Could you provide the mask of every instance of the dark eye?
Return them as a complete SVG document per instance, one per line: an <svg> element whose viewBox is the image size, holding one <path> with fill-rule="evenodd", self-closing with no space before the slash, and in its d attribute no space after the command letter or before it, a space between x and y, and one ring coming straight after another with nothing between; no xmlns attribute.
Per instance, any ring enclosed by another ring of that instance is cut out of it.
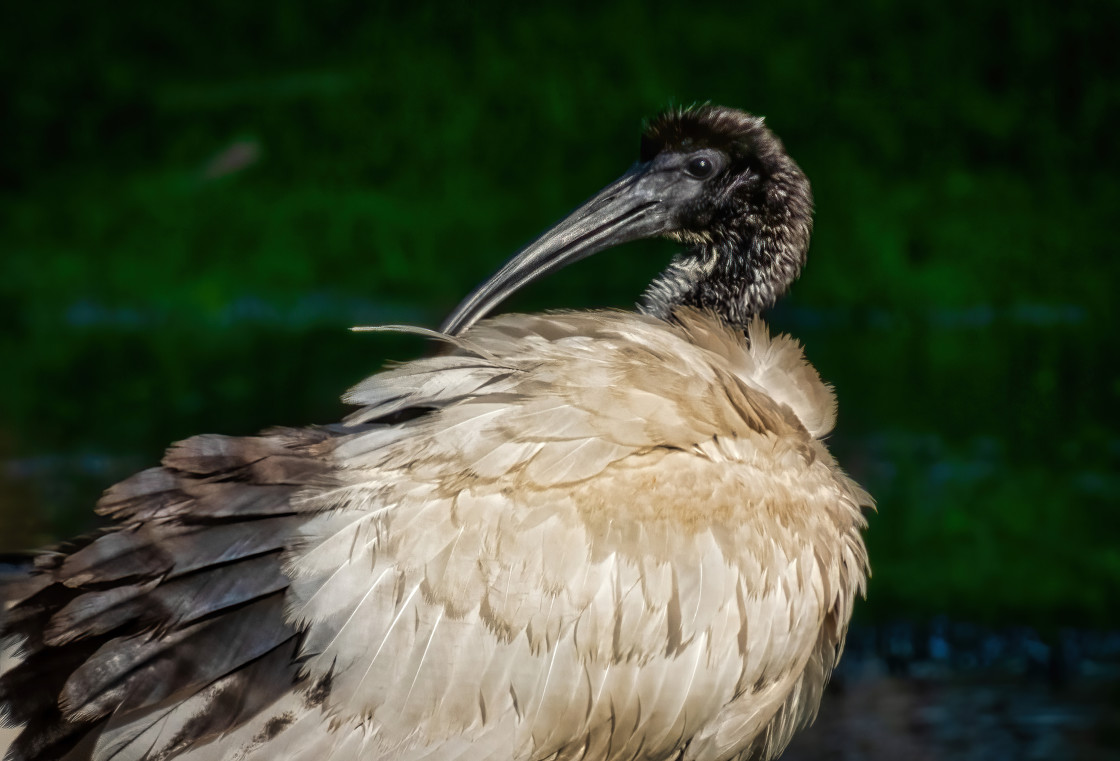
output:
<svg viewBox="0 0 1120 761"><path fill-rule="evenodd" d="M686 173L693 177L700 179L706 178L712 174L715 167L713 162L708 158L700 156L691 159L687 164L685 168Z"/></svg>

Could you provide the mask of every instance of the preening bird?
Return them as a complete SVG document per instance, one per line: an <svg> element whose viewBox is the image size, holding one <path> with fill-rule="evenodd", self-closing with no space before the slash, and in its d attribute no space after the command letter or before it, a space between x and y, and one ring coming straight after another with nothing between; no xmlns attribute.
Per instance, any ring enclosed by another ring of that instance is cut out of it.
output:
<svg viewBox="0 0 1120 761"><path fill-rule="evenodd" d="M296 760L771 759L812 721L869 569L861 531L870 497L843 473L820 440L834 425L834 397L790 337L771 337L758 316L783 294L806 261L813 205L808 180L761 119L733 109L705 106L664 113L646 125L636 165L515 256L459 306L438 332L448 351L373 374L345 397L360 408L342 424L240 437L202 435L171 445L161 464L108 489L98 507L113 527L40 556L35 573L11 592L2 633L24 642L22 661L0 679L0 700L11 722L23 726L9 759ZM668 235L686 248L647 289L637 313L604 310L486 317L508 294L549 272L627 240Z"/></svg>

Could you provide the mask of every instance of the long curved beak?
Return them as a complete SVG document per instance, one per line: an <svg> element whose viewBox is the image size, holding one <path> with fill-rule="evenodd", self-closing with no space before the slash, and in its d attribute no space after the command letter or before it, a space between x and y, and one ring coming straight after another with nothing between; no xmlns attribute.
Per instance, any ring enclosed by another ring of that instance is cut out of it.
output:
<svg viewBox="0 0 1120 761"><path fill-rule="evenodd" d="M556 270L608 248L629 241L657 236L669 231L671 223L669 209L663 201L665 184L647 164L639 164L591 198L556 225L509 259L500 270L466 297L443 323L441 332L451 335L460 335L518 289Z"/></svg>

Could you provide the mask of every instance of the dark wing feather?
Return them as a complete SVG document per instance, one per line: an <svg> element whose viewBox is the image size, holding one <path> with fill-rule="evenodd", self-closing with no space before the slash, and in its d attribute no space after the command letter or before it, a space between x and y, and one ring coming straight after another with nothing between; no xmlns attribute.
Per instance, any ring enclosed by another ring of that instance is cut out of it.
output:
<svg viewBox="0 0 1120 761"><path fill-rule="evenodd" d="M234 573L227 572L225 565L212 566L201 571L165 581L153 580L91 592L78 596L51 617L44 637L46 644L57 647L75 639L109 632L130 621L146 621L153 626L160 624L165 627L187 624L209 615L284 589L289 583L272 553L240 561Z"/></svg>
<svg viewBox="0 0 1120 761"><path fill-rule="evenodd" d="M63 714L72 719L86 721L104 718L113 710L129 711L157 704L171 696L189 695L295 637L296 633L284 622L282 594L274 594L253 603L191 625L171 629L165 633L144 633L115 638L98 649L96 653L71 674L61 695Z"/></svg>
<svg viewBox="0 0 1120 761"><path fill-rule="evenodd" d="M215 681L194 697L201 710L191 716L163 747L158 757L168 758L235 728L269 706L277 695L291 688L295 675L293 664L298 653L298 644L292 640L271 650L265 655ZM147 708L144 722L136 722L134 712L119 712L106 723L100 734L105 758L137 757L134 746L148 749L152 743L146 736L151 729L183 704L171 698L155 708Z"/></svg>
<svg viewBox="0 0 1120 761"><path fill-rule="evenodd" d="M304 518L298 515L283 515L263 518L258 514L245 519L217 522L196 522L201 517L206 518L209 511L200 510L198 515L192 513L183 523L149 522L132 529L123 529L106 534L67 558L58 573L58 579L67 586L77 588L136 578L175 577L213 565L284 549L286 541ZM246 508L252 508L253 502L242 495L240 500Z"/></svg>
<svg viewBox="0 0 1120 761"><path fill-rule="evenodd" d="M34 575L9 584L5 596L15 603L0 613L0 639L22 639L23 661L0 678L0 707L14 723L27 724L8 754L15 761L89 757L99 737L108 757L133 755L146 730L188 699L199 709L158 752L163 759L244 722L298 683L298 632L285 622L283 558L304 519L292 497L306 487L329 483L329 454L341 432L337 429L282 430L253 437L197 436L170 447L161 467L141 472L107 490L97 510L116 520L115 528L38 557Z"/></svg>

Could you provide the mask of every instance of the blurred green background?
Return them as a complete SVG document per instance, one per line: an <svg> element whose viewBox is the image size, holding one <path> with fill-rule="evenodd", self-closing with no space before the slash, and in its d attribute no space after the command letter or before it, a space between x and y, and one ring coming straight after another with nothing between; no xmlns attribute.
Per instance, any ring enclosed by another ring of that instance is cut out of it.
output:
<svg viewBox="0 0 1120 761"><path fill-rule="evenodd" d="M1120 383L1115 296L1120 274L1116 245L1120 4L947 2L918 6L895 3L590 3L508 12L491 1L432 10L419 3L119 1L115 3L27 3L7 8L0 38L3 83L0 161L0 551L36 546L94 525L90 508L103 487L157 460L166 443L202 431L248 434L266 426L337 421L342 391L389 360L424 352L423 343L346 331L350 325L402 321L431 326L504 258L635 160L641 120L667 106L709 100L763 114L813 180L819 212L809 267L771 322L798 337L841 401L834 452L880 501L867 535L875 574L860 615L869 619L946 614L978 621L1106 627L1120 626ZM510 308L629 306L674 248L651 242L593 258L528 290Z"/></svg>

